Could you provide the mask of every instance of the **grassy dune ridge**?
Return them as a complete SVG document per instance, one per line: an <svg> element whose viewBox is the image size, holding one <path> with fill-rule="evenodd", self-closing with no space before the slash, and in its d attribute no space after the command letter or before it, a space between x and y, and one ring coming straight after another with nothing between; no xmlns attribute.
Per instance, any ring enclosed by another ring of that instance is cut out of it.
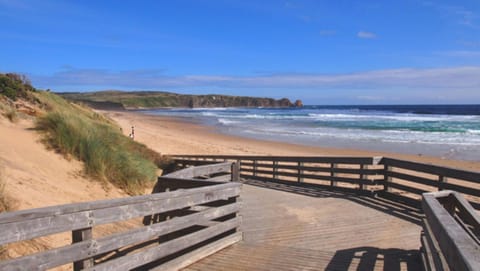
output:
<svg viewBox="0 0 480 271"><path fill-rule="evenodd" d="M222 95L215 94L201 95L195 95L181 94L157 91L136 91L132 92L122 91L97 91L99 92L67 93L57 93L67 99L86 103L93 106L104 107L109 107L113 106L131 109L144 109L151 108L174 107L196 108L201 107L290 107L295 106L286 98L276 100L272 98Z"/></svg>
<svg viewBox="0 0 480 271"><path fill-rule="evenodd" d="M123 135L119 127L110 120L86 107L67 102L57 95L45 92L39 92L36 96L41 102L47 106L47 113L37 119L37 128L45 133L45 142L50 146L67 157L72 156L84 162L86 173L94 178L104 181L108 181L132 194L141 193L143 188L156 179L158 167L163 167L168 163L168 159L149 149L144 145L134 141Z"/></svg>

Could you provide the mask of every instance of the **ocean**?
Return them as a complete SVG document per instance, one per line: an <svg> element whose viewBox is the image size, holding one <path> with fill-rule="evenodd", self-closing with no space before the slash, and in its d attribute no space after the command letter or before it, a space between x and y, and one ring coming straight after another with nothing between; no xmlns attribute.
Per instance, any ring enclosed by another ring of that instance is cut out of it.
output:
<svg viewBox="0 0 480 271"><path fill-rule="evenodd" d="M409 154L438 156L447 159L472 160L476 161L480 159L480 105L398 105L322 106L305 106L301 108L214 108L146 110L141 112L148 114L181 117L214 127L220 132L254 138L280 141L315 146L394 152Z"/></svg>

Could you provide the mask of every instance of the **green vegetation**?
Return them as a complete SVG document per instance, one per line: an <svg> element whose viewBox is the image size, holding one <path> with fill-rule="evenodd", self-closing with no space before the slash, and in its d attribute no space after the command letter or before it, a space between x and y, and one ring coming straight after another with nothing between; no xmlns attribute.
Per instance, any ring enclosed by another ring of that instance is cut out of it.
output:
<svg viewBox="0 0 480 271"><path fill-rule="evenodd" d="M12 210L14 206L14 202L12 198L8 196L5 192L5 182L3 178L3 174L0 167L0 169L0 213Z"/></svg>
<svg viewBox="0 0 480 271"><path fill-rule="evenodd" d="M16 109L11 105L5 102L0 99L0 113L12 122L16 122L18 119L18 113Z"/></svg>
<svg viewBox="0 0 480 271"><path fill-rule="evenodd" d="M94 106L128 108L132 109L147 108L176 107L188 107L192 108L197 107L290 107L294 105L287 99L283 99L277 100L269 98L248 97L238 96L216 95L185 95L166 92L144 91L127 92L119 91L99 91L101 92L79 93L60 93L59 95L70 100L83 102Z"/></svg>
<svg viewBox="0 0 480 271"><path fill-rule="evenodd" d="M38 99L49 108L48 113L38 119L37 127L46 132L46 140L47 144L67 156L71 155L85 163L85 172L92 177L105 181L109 181L131 194L139 194L148 183L155 181L157 166L164 167L168 164L168 160L144 145L134 141L122 134L120 128L111 121L87 108L76 104L69 103L57 95L45 92L37 93Z"/></svg>
<svg viewBox="0 0 480 271"><path fill-rule="evenodd" d="M29 92L35 92L36 90L31 84L29 80L25 76L13 73L9 73L3 74L0 73L0 94L5 96L12 100L17 100L15 99L22 98L27 99L30 97Z"/></svg>

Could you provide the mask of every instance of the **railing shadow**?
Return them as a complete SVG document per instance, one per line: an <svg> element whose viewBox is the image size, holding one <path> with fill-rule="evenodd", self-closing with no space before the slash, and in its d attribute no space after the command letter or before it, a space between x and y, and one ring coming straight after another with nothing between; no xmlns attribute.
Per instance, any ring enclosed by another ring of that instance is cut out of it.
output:
<svg viewBox="0 0 480 271"><path fill-rule="evenodd" d="M243 183L247 184L281 191L294 193L312 197L328 198L339 198L349 200L356 203L382 212L386 214L391 215L406 221L413 223L417 225L421 225L421 220L423 217L421 210L404 204L375 196L360 195L350 192L337 191L334 189L328 189L317 187L303 183L300 184L293 182L289 184L285 182L280 183L273 181L263 180L243 179Z"/></svg>
<svg viewBox="0 0 480 271"><path fill-rule="evenodd" d="M383 266L383 270L388 271L413 270L422 270L421 260L417 250L385 249L381 249L374 247L359 247L342 250L338 250L333 257L325 269L329 271L338 270L359 270L363 271L378 270L378 266Z"/></svg>

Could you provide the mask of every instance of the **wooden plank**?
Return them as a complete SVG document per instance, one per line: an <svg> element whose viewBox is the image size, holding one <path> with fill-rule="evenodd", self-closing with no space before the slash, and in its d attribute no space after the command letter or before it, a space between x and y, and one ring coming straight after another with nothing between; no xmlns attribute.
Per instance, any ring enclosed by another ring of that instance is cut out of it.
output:
<svg viewBox="0 0 480 271"><path fill-rule="evenodd" d="M353 156L349 157L345 156L285 156L258 156L236 155L176 155L172 155L175 159L186 158L198 157L207 158L214 158L232 160L244 160L267 161L290 162L319 163L326 163L349 164L375 164L374 162L378 160L378 157L359 157Z"/></svg>
<svg viewBox="0 0 480 271"><path fill-rule="evenodd" d="M433 259L430 247L428 243L426 235L422 232L420 237L421 243L420 254L422 263L423 271L437 271L435 267L436 266L432 266L433 262Z"/></svg>
<svg viewBox="0 0 480 271"><path fill-rule="evenodd" d="M158 180L156 186L160 186L164 188L162 189L169 188L171 192L172 191L176 189L182 188L186 188L188 189L201 187L208 186L217 185L220 183L202 179L183 179L167 177L160 176L162 177L158 177ZM159 192L166 192L163 190Z"/></svg>
<svg viewBox="0 0 480 271"><path fill-rule="evenodd" d="M297 172L298 175L297 180L299 182L303 182L303 178L301 177L304 173L302 169L302 168L304 164L303 162L298 162L297 167L298 167Z"/></svg>
<svg viewBox="0 0 480 271"><path fill-rule="evenodd" d="M72 231L72 243L76 243L86 241L90 241L92 238L92 229L91 227L83 229ZM79 261L74 261L73 266L74 271L78 271L83 269L86 268L93 267L94 263L94 261L93 257L88 257L90 258L83 258ZM92 256L94 255L90 255L88 256Z"/></svg>
<svg viewBox="0 0 480 271"><path fill-rule="evenodd" d="M205 175L209 175L217 173L227 172L231 172L231 168L232 164L231 162L223 162L223 163L207 165L195 167L193 169L193 177L201 176Z"/></svg>
<svg viewBox="0 0 480 271"><path fill-rule="evenodd" d="M392 181L392 177L388 175L391 172L393 172L393 168L390 166L385 164L384 167L384 191L390 193L391 191L391 187L389 185Z"/></svg>
<svg viewBox="0 0 480 271"><path fill-rule="evenodd" d="M273 162L272 168L273 166L273 174L272 172L273 176L271 176L275 179L277 178L278 166L278 161L273 161L272 164Z"/></svg>
<svg viewBox="0 0 480 271"><path fill-rule="evenodd" d="M402 168L410 170L423 172L435 175L439 175L463 180L476 183L480 183L480 173L444 167L420 163L389 158L384 158L381 163L390 166Z"/></svg>
<svg viewBox="0 0 480 271"><path fill-rule="evenodd" d="M478 197L480 197L480 190L467 187L451 183L445 183L442 183L442 188L446 190L452 190L466 194Z"/></svg>
<svg viewBox="0 0 480 271"><path fill-rule="evenodd" d="M210 164L206 165L191 167L184 169L165 175L165 177L170 177L188 179L193 178L198 176L209 175L216 173L225 172L230 172L232 163L230 162L224 162L222 163Z"/></svg>
<svg viewBox="0 0 480 271"><path fill-rule="evenodd" d="M175 178L182 179L189 179L194 177L193 171L193 167L189 167L164 175L163 177Z"/></svg>
<svg viewBox="0 0 480 271"><path fill-rule="evenodd" d="M412 175L399 172L391 171L385 171L384 173L387 177L396 178L411 182L418 183L430 186L437 188L438 186L438 181L430 179Z"/></svg>
<svg viewBox="0 0 480 271"><path fill-rule="evenodd" d="M436 240L431 228L426 219L422 219L422 226L424 230L424 234L425 240L422 244L422 248L428 253L427 258L429 261L428 265L432 268L427 270L449 271L449 267L446 260L443 256L437 240Z"/></svg>
<svg viewBox="0 0 480 271"><path fill-rule="evenodd" d="M104 253L149 240L153 238L173 232L236 212L240 210L240 203L233 203L227 205L215 208L210 208L200 212L180 217L175 217L169 220L151 225L122 232L99 238L95 240L87 240L67 246L29 255L14 259L0 262L0 270L16 270L16 266L21 266L26 270L43 270L48 269Z"/></svg>
<svg viewBox="0 0 480 271"><path fill-rule="evenodd" d="M124 206L137 203L147 202L165 199L185 196L198 193L206 193L227 188L240 186L240 184L234 183L227 183L225 184L218 184L214 186L204 187L186 190L167 192L169 193L161 193L137 196L115 199L111 199L69 204L31 209L4 213L0 213L0 225L3 224L30 219L61 215L84 211L88 211L98 209Z"/></svg>
<svg viewBox="0 0 480 271"><path fill-rule="evenodd" d="M0 236L0 244L4 244L24 240L55 233L80 229L102 224L110 223L168 211L217 200L231 198L239 195L241 184L235 183L228 183L204 188L211 188L209 189L197 188L202 189L202 193L184 193L180 196L152 201L136 203L125 206L97 209L69 214L32 219L5 224L0 224L0 232L3 232ZM229 184L229 188L220 189L212 189ZM177 191L165 193L165 194L178 192ZM238 186L230 187L230 184Z"/></svg>
<svg viewBox="0 0 480 271"><path fill-rule="evenodd" d="M389 187L412 193L417 195L421 195L424 193L428 192L432 192L433 191L428 191L421 189L416 188L411 186L401 184L394 182L390 182L389 185Z"/></svg>
<svg viewBox="0 0 480 271"><path fill-rule="evenodd" d="M205 181L220 183L223 183L232 181L232 175L230 174L226 174L228 175L222 175L206 179ZM199 181L203 181L205 180L201 180Z"/></svg>
<svg viewBox="0 0 480 271"><path fill-rule="evenodd" d="M359 180L367 179L368 177L367 175L360 173L359 178ZM364 170L368 168L368 165L360 165L360 170ZM359 185L359 189L362 190L364 190L365 189L364 184L360 183Z"/></svg>
<svg viewBox="0 0 480 271"><path fill-rule="evenodd" d="M336 181L333 179L337 176L336 169L338 166L337 164L333 163L332 163L330 167L330 174L331 178L330 180L330 184L332 187L337 186L337 181Z"/></svg>
<svg viewBox="0 0 480 271"><path fill-rule="evenodd" d="M326 181L330 181L348 183L355 184L374 185L380 183L378 180L360 179L345 177L332 176L320 175L306 174L298 175L298 173L286 172L279 172L281 171L277 172L277 178L284 177L290 177L306 179L310 179ZM257 170L258 175L259 174L263 174L270 175L273 174L269 171L263 171ZM252 172L251 168L242 171L246 172Z"/></svg>
<svg viewBox="0 0 480 271"><path fill-rule="evenodd" d="M157 267L149 270L152 271L174 271L179 270L188 266L221 250L238 242L242 240L242 232L237 232L231 235L230 235L212 243L206 245L189 253L185 254L167 262Z"/></svg>
<svg viewBox="0 0 480 271"><path fill-rule="evenodd" d="M369 169L365 168L361 169L357 168L336 168L335 171L337 173L353 174L374 175L379 174L383 174L383 169ZM314 172L324 172L328 173L331 172L331 167L317 167L309 166L287 165L278 165L278 169L283 169L298 170Z"/></svg>
<svg viewBox="0 0 480 271"><path fill-rule="evenodd" d="M473 226L476 230L480 232L480 217L475 209L460 195L456 192L452 192L457 202L456 206L459 210L459 216L468 223Z"/></svg>
<svg viewBox="0 0 480 271"><path fill-rule="evenodd" d="M92 268L83 269L86 271L104 271L129 270L149 263L185 249L214 237L220 234L236 228L240 225L240 220L239 216L218 224L181 237L177 238L154 247L143 250L139 252L126 255L114 260L99 264Z"/></svg>
<svg viewBox="0 0 480 271"><path fill-rule="evenodd" d="M480 270L480 256L478 253L480 246L474 242L455 220L440 203L435 196L435 193L425 193L423 195L422 206L428 222L443 254L450 268L457 270Z"/></svg>
<svg viewBox="0 0 480 271"><path fill-rule="evenodd" d="M232 168L231 173L232 171L231 178L232 182L239 182L240 180L240 172L241 164L240 160L237 160L236 162L232 164Z"/></svg>
<svg viewBox="0 0 480 271"><path fill-rule="evenodd" d="M186 159L174 159L174 162L177 163L182 163L184 164L196 166L203 165L215 164L217 162L213 161L200 160Z"/></svg>

